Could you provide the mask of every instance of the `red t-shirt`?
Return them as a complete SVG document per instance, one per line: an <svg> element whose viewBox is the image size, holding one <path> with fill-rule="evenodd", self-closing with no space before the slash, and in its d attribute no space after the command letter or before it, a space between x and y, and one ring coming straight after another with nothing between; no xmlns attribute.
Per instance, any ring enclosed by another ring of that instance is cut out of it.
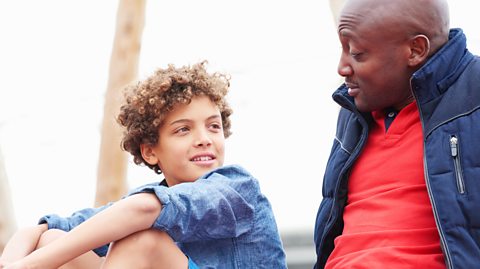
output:
<svg viewBox="0 0 480 269"><path fill-rule="evenodd" d="M392 268L396 269L407 268L427 268L431 269L446 268L441 250L439 237L425 183L423 165L423 146L422 129L416 103L411 103L399 112L386 133L385 128L385 112L373 112L374 121L365 148L352 169L348 184L348 197L343 217L344 221L344 229L342 234L335 239L335 248L327 262L326 268L330 269L349 268Z"/></svg>

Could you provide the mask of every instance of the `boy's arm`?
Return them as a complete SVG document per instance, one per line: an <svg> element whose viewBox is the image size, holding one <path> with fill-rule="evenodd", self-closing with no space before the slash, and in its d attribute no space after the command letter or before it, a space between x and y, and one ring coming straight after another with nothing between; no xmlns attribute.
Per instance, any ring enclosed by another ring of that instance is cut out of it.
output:
<svg viewBox="0 0 480 269"><path fill-rule="evenodd" d="M12 262L22 258L34 251L36 247L41 236L48 228L47 224L42 224L30 227L23 228L17 231L10 239L7 243L0 259L0 261L6 262L7 261Z"/></svg>
<svg viewBox="0 0 480 269"><path fill-rule="evenodd" d="M56 268L77 257L97 247L123 238L133 233L150 228L157 217L160 213L162 207L158 199L152 194L145 193L131 196L117 202L110 207L102 211L89 219L72 230L63 237L42 248L35 251L20 261L23 264L27 264L33 268Z"/></svg>

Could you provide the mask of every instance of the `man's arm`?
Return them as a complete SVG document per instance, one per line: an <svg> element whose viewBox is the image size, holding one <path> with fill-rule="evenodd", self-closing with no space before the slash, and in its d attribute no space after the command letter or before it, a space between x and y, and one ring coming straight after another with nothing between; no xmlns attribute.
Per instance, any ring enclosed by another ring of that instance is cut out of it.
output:
<svg viewBox="0 0 480 269"><path fill-rule="evenodd" d="M42 248L35 251L18 262L23 265L27 265L32 268L56 268L77 257L99 246L118 240L136 232L150 228L160 213L161 209L161 204L154 194L142 193L141 194L133 195L117 202L110 207L104 210L92 217L69 232L63 237Z"/></svg>

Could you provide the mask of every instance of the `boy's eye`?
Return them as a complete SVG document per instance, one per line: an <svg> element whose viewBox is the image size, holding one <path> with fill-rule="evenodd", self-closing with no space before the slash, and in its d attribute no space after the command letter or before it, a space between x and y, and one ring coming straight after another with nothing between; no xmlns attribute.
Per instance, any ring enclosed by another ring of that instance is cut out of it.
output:
<svg viewBox="0 0 480 269"><path fill-rule="evenodd" d="M175 133L184 133L189 131L189 128L187 127L182 127L177 129L176 128Z"/></svg>
<svg viewBox="0 0 480 269"><path fill-rule="evenodd" d="M210 128L218 130L221 130L222 129L222 125L218 123L212 123L211 125L210 123Z"/></svg>

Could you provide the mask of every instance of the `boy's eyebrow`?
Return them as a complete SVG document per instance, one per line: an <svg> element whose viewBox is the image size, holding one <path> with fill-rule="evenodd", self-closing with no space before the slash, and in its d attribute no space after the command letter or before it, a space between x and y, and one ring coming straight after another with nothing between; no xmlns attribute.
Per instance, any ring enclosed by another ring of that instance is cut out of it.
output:
<svg viewBox="0 0 480 269"><path fill-rule="evenodd" d="M170 126L176 124L181 123L190 122L193 120L187 119L179 119L174 121L173 121L169 124ZM210 116L206 119L207 121L210 120L220 118L221 118L221 116L217 114L215 114Z"/></svg>

